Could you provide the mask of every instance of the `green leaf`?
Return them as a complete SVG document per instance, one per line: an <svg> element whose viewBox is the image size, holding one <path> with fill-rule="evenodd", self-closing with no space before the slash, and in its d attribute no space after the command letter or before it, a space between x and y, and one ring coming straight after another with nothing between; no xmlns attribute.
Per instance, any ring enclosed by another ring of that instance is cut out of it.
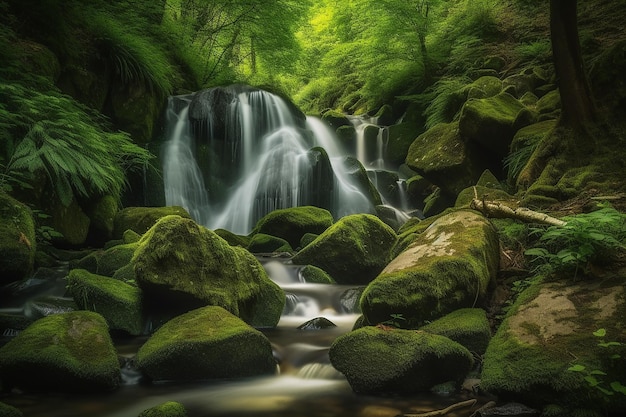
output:
<svg viewBox="0 0 626 417"><path fill-rule="evenodd" d="M604 376L607 375L605 372L598 370L594 370L588 373L591 375L600 375Z"/></svg>
<svg viewBox="0 0 626 417"><path fill-rule="evenodd" d="M597 337L604 337L606 334L606 329L602 328L599 329L593 332L593 335Z"/></svg>
<svg viewBox="0 0 626 417"><path fill-rule="evenodd" d="M610 386L613 391L626 395L626 386L622 385L619 381L614 381L610 383Z"/></svg>
<svg viewBox="0 0 626 417"><path fill-rule="evenodd" d="M567 369L568 371L577 372L583 372L586 368L585 366L578 364L576 364Z"/></svg>
<svg viewBox="0 0 626 417"><path fill-rule="evenodd" d="M584 377L585 381L587 381L588 382L590 386L595 387L599 385L600 383L596 378L590 375Z"/></svg>

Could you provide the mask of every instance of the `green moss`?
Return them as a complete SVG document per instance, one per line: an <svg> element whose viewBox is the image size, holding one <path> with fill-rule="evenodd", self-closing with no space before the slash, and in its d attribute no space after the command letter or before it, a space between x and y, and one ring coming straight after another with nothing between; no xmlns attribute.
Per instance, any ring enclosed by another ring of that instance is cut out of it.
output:
<svg viewBox="0 0 626 417"><path fill-rule="evenodd" d="M259 261L247 250L238 246L231 246L215 233L199 225L192 220L173 215L162 218L149 230L143 236L132 260L138 285L144 290L144 300L153 308L161 310L165 299L171 308L182 308L185 312L194 306L207 305L217 305L223 307L252 325L259 326L275 326L279 319L284 305L285 297L280 287L270 280Z"/></svg>
<svg viewBox="0 0 626 417"><path fill-rule="evenodd" d="M118 210L118 200L113 195L105 195L97 200L87 211L87 214L91 221L90 226L92 235L96 235L97 242L104 242L109 240L113 237L114 217Z"/></svg>
<svg viewBox="0 0 626 417"><path fill-rule="evenodd" d="M120 370L116 352L109 335L106 322L98 313L80 311L52 315L39 319L0 349L0 373L6 386L17 386L23 389L44 389L48 391L52 387L57 391L98 391L114 389L120 384ZM38 378L31 378L34 373Z"/></svg>
<svg viewBox="0 0 626 417"><path fill-rule="evenodd" d="M123 330L133 335L140 335L143 329L142 298L141 290L135 286L104 276L92 274L85 270L75 269L70 271L67 279L68 283L67 288L78 306L82 309L98 312L106 319L109 326L113 329Z"/></svg>
<svg viewBox="0 0 626 417"><path fill-rule="evenodd" d="M248 247L249 243L250 245L251 238L247 236L238 235L224 229L216 229L214 232L219 236L229 243L229 245L234 246Z"/></svg>
<svg viewBox="0 0 626 417"><path fill-rule="evenodd" d="M300 269L299 273L303 280L308 283L329 284L336 284L335 280L323 270L319 268L312 265L307 265Z"/></svg>
<svg viewBox="0 0 626 417"><path fill-rule="evenodd" d="M329 273L338 283L366 283L376 276L389 261L391 250L397 239L395 232L375 216L368 214L357 214L344 217L327 229L314 241L308 245L293 257L293 263L301 265L314 265Z"/></svg>
<svg viewBox="0 0 626 417"><path fill-rule="evenodd" d="M114 219L114 225L113 238L117 239L121 239L126 230L132 230L141 235L142 235L155 224L158 219L168 215L177 215L187 219L191 217L184 208L173 206L171 207L128 207L121 210L117 213Z"/></svg>
<svg viewBox="0 0 626 417"><path fill-rule="evenodd" d="M484 310L477 308L466 308L457 310L439 319L420 328L421 330L447 337L452 340L462 345L472 352L479 354L483 354L487 347L491 338L491 332L490 325Z"/></svg>
<svg viewBox="0 0 626 417"><path fill-rule="evenodd" d="M405 394L427 390L438 383L461 378L471 369L473 358L467 349L445 337L424 332L366 326L338 337L331 346L329 354L332 365L345 375L353 390L359 393L382 393Z"/></svg>
<svg viewBox="0 0 626 417"><path fill-rule="evenodd" d="M170 320L156 331L137 353L136 358L138 367L153 379L160 380L190 380L220 378L230 378L275 373L276 365L269 340L264 335L222 308L214 305L194 310Z"/></svg>
<svg viewBox="0 0 626 417"><path fill-rule="evenodd" d="M37 245L35 233L35 228L33 214L29 208L3 192L0 192L0 277L0 283L6 283L19 280L25 278L32 272Z"/></svg>
<svg viewBox="0 0 626 417"><path fill-rule="evenodd" d="M140 413L138 417L187 417L187 413L185 407L181 403L170 401L164 403L151 408L145 410Z"/></svg>
<svg viewBox="0 0 626 417"><path fill-rule="evenodd" d="M123 233L122 240L124 244L127 244L134 243L138 242L141 238L141 235L133 230L128 229Z"/></svg>
<svg viewBox="0 0 626 417"><path fill-rule="evenodd" d="M332 225L334 221L331 213L327 210L321 208L310 206L302 206L290 208L275 210L271 212L259 220L252 233L253 234L261 233L277 237L286 240L292 248L298 247L302 236L306 233L320 234L325 230Z"/></svg>
<svg viewBox="0 0 626 417"><path fill-rule="evenodd" d="M444 315L459 308L472 306L486 296L487 290L493 283L499 262L499 243L495 231L487 220L474 212L462 210L440 217L406 249L391 262L374 281L367 286L361 298L361 308L366 319L371 325L387 321L393 314L402 314L408 327L415 327Z"/></svg>
<svg viewBox="0 0 626 417"><path fill-rule="evenodd" d="M98 266L97 270L97 274L111 277L119 269L129 264L139 243L135 242L136 243L123 244L112 247L104 251L97 259Z"/></svg>
<svg viewBox="0 0 626 417"><path fill-rule="evenodd" d="M281 238L274 236L269 235L262 233L256 233L252 238L247 248L250 252L255 253L289 252L293 252L292 248L287 241Z"/></svg>
<svg viewBox="0 0 626 417"><path fill-rule="evenodd" d="M501 189L488 187L477 185L478 186L469 187L460 192L457 197L455 204L455 208L469 208L471 202L474 198L478 198L480 200L494 200L506 204L507 202L513 206L519 204L517 200L505 191Z"/></svg>
<svg viewBox="0 0 626 417"><path fill-rule="evenodd" d="M305 233L302 237L300 241L299 248L303 248L305 247L316 239L319 235L320 234L309 233Z"/></svg>

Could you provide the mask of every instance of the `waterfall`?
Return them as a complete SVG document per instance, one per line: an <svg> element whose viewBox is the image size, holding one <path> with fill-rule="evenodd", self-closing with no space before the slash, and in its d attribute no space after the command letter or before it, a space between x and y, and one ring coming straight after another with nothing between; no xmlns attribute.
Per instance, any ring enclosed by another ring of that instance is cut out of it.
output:
<svg viewBox="0 0 626 417"><path fill-rule="evenodd" d="M357 181L347 168L332 132L323 126L321 121L306 117L278 96L265 91L239 85L209 89L188 95L169 98L167 116L168 127L163 156L163 166L167 205L183 206L197 222L211 229L223 228L238 234L248 234L259 219L273 210L298 206L312 205L328 209L337 218L353 213L373 212L372 199L357 186Z"/></svg>

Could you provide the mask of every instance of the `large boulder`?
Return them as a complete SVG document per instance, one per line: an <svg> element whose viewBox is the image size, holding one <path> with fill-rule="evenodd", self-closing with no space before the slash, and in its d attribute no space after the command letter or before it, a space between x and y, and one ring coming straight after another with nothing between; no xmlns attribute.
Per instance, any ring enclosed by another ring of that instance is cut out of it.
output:
<svg viewBox="0 0 626 417"><path fill-rule="evenodd" d="M177 215L186 218L192 218L184 208L177 206L171 206L169 207L128 207L121 210L115 215L114 221L113 238L118 239L122 238L126 230L132 230L139 234L143 234L155 224L157 220L168 215Z"/></svg>
<svg viewBox="0 0 626 417"><path fill-rule="evenodd" d="M144 292L145 303L153 310L163 311L169 308L174 312L182 312L206 305L216 305L224 308L253 326L272 327L277 324L285 302L285 295L278 285L271 281L262 266L252 254L243 248L231 246L214 232L199 225L190 219L172 215L161 219L149 230L143 236L132 260L138 285Z"/></svg>
<svg viewBox="0 0 626 417"><path fill-rule="evenodd" d="M432 223L425 231L415 237L411 244L385 267L383 271L366 287L361 298L361 308L367 323L374 324L385 322L395 315L402 314L408 327L416 327L427 321L431 321L457 309L478 305L485 299L488 290L494 282L499 263L499 243L497 233L489 221L476 212L468 210L457 210L441 216Z"/></svg>
<svg viewBox="0 0 626 417"><path fill-rule="evenodd" d="M224 309L216 306L208 306L194 310L170 320L157 330L138 351L136 357L137 366L141 371L154 380L197 380L244 377L276 373L276 363L274 359L270 342L264 335Z"/></svg>
<svg viewBox="0 0 626 417"><path fill-rule="evenodd" d="M385 160L393 166L398 166L404 163L409 149L412 142L423 132L423 128L411 122L403 122L389 126L388 131L388 138L385 150Z"/></svg>
<svg viewBox="0 0 626 417"><path fill-rule="evenodd" d="M412 169L432 183L440 187L444 193L450 196L454 196L463 189L476 183L484 169L484 165L476 155L473 149L460 135L458 122L444 124L438 124L416 138L410 147L406 159L407 166Z"/></svg>
<svg viewBox="0 0 626 417"><path fill-rule="evenodd" d="M396 232L375 216L368 214L355 214L342 218L325 231L293 257L293 263L303 265L314 265L326 271L338 284L365 284L372 280L389 262L391 250L397 239Z"/></svg>
<svg viewBox="0 0 626 417"><path fill-rule="evenodd" d="M118 387L121 379L120 367L115 348L109 335L107 324L103 317L94 312L76 311L47 316L36 321L0 349L0 377L3 382L3 388L18 387L24 390L34 390L62 392L96 392L112 390Z"/></svg>
<svg viewBox="0 0 626 417"><path fill-rule="evenodd" d="M109 277L94 274L82 269L72 269L67 278L67 288L74 301L81 309L95 311L103 316L111 329L122 330L132 335L140 335L143 330L142 297L141 290L137 287Z"/></svg>
<svg viewBox="0 0 626 417"><path fill-rule="evenodd" d="M536 120L536 116L519 101L509 94L504 92L495 96L482 99L470 99L463 105L459 121L459 130L461 135L479 144L485 149L501 160L508 154L510 144L515 133L521 128L532 123Z"/></svg>
<svg viewBox="0 0 626 417"><path fill-rule="evenodd" d="M32 272L33 268L36 249L36 241L34 219L31 210L25 205L4 193L0 192L0 285L7 283L24 279Z"/></svg>
<svg viewBox="0 0 626 417"><path fill-rule="evenodd" d="M284 239L290 244L292 248L297 248L303 235L309 233L320 234L333 224L334 221L331 213L327 210L312 206L297 207L275 210L266 215L258 221L252 233L261 233L278 237Z"/></svg>
<svg viewBox="0 0 626 417"><path fill-rule="evenodd" d="M444 336L462 345L472 352L481 355L485 352L491 338L491 328L485 310L478 308L463 308L448 314L420 328L420 330L439 335Z"/></svg>
<svg viewBox="0 0 626 417"><path fill-rule="evenodd" d="M473 358L470 352L459 344L445 337L420 331L413 331L380 326L376 327L368 326L353 331L338 337L331 346L329 353L330 360L333 366L345 375L353 390L358 393L369 394L411 394L427 390L440 383L462 379L473 366Z"/></svg>
<svg viewBox="0 0 626 417"><path fill-rule="evenodd" d="M551 409L561 408L561 415L624 415L626 411L626 379L626 334L623 329L626 310L625 270L608 280L589 281L576 283L534 281L517 299L492 339L484 356L480 388L505 399L515 399L536 408L541 408L551 404Z"/></svg>

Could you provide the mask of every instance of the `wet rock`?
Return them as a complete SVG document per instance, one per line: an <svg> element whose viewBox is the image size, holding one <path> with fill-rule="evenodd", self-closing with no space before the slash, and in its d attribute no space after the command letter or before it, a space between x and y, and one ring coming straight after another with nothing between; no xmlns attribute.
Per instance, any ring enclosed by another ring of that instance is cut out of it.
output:
<svg viewBox="0 0 626 417"><path fill-rule="evenodd" d="M111 390L117 388L120 382L120 367L116 351L110 338L106 321L97 312L77 311L48 316L36 321L0 349L0 375L4 388L17 387L27 391L88 392L98 392Z"/></svg>
<svg viewBox="0 0 626 417"><path fill-rule="evenodd" d="M151 408L147 409L140 413L138 417L187 417L187 412L183 404L177 402L169 401Z"/></svg>
<svg viewBox="0 0 626 417"><path fill-rule="evenodd" d="M285 240L281 238L262 233L256 233L252 238L248 246L248 250L253 253L259 254L260 253L287 252L293 252L291 245Z"/></svg>
<svg viewBox="0 0 626 417"><path fill-rule="evenodd" d="M470 370L473 364L473 357L467 349L455 342L445 337L424 332L381 327L366 326L336 338L329 351L329 355L332 365L345 375L353 390L358 393L369 394L409 394L427 390L440 383L461 378Z"/></svg>
<svg viewBox="0 0 626 417"><path fill-rule="evenodd" d="M320 268L316 267L312 265L306 265L299 270L299 275L303 281L308 283L329 284L335 284L335 282L330 275Z"/></svg>
<svg viewBox="0 0 626 417"><path fill-rule="evenodd" d="M327 210L321 208L310 206L303 206L284 209L274 210L262 218L258 221L253 233L261 233L271 235L285 240L294 248L298 247L303 236L308 233L319 234L323 232L332 225L334 221L331 213Z"/></svg>
<svg viewBox="0 0 626 417"><path fill-rule="evenodd" d="M209 306L194 310L172 319L159 328L138 351L136 357L137 366L148 376L155 380L197 380L242 377L275 373L276 363L273 356L270 342L264 335L224 309L216 306Z"/></svg>
<svg viewBox="0 0 626 417"><path fill-rule="evenodd" d="M24 279L32 272L33 268L36 249L35 228L34 220L32 212L25 204L21 203L3 192L0 192L0 252L2 255L0 258L0 285Z"/></svg>
<svg viewBox="0 0 626 417"><path fill-rule="evenodd" d="M331 275L340 284L367 283L378 274L390 260L390 252L397 239L395 232L375 216L367 214L356 214L343 217L293 257L293 263L304 265L309 264L319 267Z"/></svg>
<svg viewBox="0 0 626 417"><path fill-rule="evenodd" d="M299 330L318 330L336 327L336 325L331 321L323 317L317 317L306 322L296 328Z"/></svg>

